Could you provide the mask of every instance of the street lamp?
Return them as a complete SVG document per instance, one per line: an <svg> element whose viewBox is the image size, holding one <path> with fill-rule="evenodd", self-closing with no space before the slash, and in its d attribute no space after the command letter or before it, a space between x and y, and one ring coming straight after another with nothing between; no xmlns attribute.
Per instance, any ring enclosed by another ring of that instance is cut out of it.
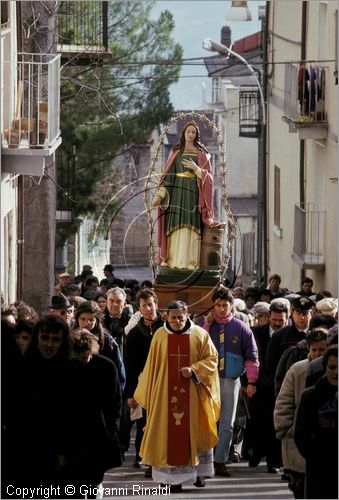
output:
<svg viewBox="0 0 339 500"><path fill-rule="evenodd" d="M233 0L231 6L228 10L226 14L226 20L231 21L251 21L252 19L251 13L247 5L247 1L237 0Z"/></svg>
<svg viewBox="0 0 339 500"><path fill-rule="evenodd" d="M260 72L257 68L253 68L252 64L249 64L247 60L239 54L230 48L226 46L213 41L207 37L202 43L202 47L206 50L213 52L217 52L222 55L229 55L227 56L233 55L243 63L251 72L257 84L259 91L260 95L260 99L262 110L262 124L265 125L266 123L266 107L263 92L262 86L256 74L260 76Z"/></svg>
<svg viewBox="0 0 339 500"><path fill-rule="evenodd" d="M266 168L266 107L264 94L261 82L261 71L253 66L242 56L227 46L215 42L210 39L205 39L202 45L204 49L224 55L228 56L232 55L242 62L250 71L259 89L261 109L260 118L260 134L258 138L258 202L257 225L257 271L256 280L259 288L262 280L266 273L262 268L264 256L264 268L266 256L264 250L264 242L265 232L264 228L265 222L265 202L266 176L265 172ZM265 82L265 72L264 74L264 84Z"/></svg>

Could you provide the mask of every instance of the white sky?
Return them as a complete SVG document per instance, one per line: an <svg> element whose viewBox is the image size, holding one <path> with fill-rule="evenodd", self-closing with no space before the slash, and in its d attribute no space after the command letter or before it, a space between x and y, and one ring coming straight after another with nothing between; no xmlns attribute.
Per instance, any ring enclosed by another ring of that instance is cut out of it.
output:
<svg viewBox="0 0 339 500"><path fill-rule="evenodd" d="M259 31L261 23L258 19L258 5L264 5L266 1L247 1L252 15L252 22L230 22L225 19L226 11L232 2L223 0L157 0L152 13L156 18L161 11L168 10L173 14L176 25L172 37L181 44L184 50L183 58L207 56L213 55L202 48L202 42L206 37L220 43L220 30L225 24L231 28L233 42L249 34ZM208 83L207 72L204 64L193 66L187 66L183 65L179 81L170 87L171 98L175 109L202 109L202 81ZM197 77L193 75L202 75Z"/></svg>

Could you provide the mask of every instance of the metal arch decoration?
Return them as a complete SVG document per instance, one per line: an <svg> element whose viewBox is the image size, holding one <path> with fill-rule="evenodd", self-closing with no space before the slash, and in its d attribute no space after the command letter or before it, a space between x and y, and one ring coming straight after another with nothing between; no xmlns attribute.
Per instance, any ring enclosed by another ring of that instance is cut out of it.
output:
<svg viewBox="0 0 339 500"><path fill-rule="evenodd" d="M219 163L222 175L222 203L227 215L227 222L226 226L227 234L227 243L223 251L223 258L220 267L220 283L224 281L228 265L231 255L231 250L233 242L236 237L236 226L231 208L228 202L227 181L226 183L227 171L227 165L224 150L224 143L222 139L221 134L215 123L203 114L192 111L190 112L180 112L169 120L161 135L153 157L150 169L145 181L144 198L148 218L149 238L149 248L150 265L153 275L153 280L156 276L155 270L156 266L156 246L154 243L154 229L156 221L152 215L152 210L151 201L153 197L152 191L157 188L159 179L161 174L157 170L157 166L159 159L159 155L164 143L167 133L173 124L180 120L197 117L209 127L213 129L213 134L216 138L219 152Z"/></svg>

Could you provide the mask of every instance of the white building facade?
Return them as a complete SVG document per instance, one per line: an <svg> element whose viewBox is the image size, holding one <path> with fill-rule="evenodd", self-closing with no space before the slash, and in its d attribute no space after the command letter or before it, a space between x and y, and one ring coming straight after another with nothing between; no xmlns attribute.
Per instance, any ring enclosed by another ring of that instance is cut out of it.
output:
<svg viewBox="0 0 339 500"><path fill-rule="evenodd" d="M268 124L267 147L268 252L269 272L282 274L282 285L299 291L301 278L306 275L314 279L314 291L326 289L337 297L338 291L338 110L338 6L336 2L290 2L284 1L268 2L269 16L268 59Z"/></svg>

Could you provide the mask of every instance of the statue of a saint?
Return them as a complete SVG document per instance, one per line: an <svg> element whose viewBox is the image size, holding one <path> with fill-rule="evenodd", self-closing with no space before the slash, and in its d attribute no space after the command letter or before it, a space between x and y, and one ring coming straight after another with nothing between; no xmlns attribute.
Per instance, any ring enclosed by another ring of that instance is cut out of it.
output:
<svg viewBox="0 0 339 500"><path fill-rule="evenodd" d="M204 145L200 144L200 135L198 126L195 121L188 121L181 132L180 143L173 147L164 168L152 206L158 207L158 264L179 269L199 269L201 240L204 225L213 226L221 225L213 220L213 181L210 155Z"/></svg>

